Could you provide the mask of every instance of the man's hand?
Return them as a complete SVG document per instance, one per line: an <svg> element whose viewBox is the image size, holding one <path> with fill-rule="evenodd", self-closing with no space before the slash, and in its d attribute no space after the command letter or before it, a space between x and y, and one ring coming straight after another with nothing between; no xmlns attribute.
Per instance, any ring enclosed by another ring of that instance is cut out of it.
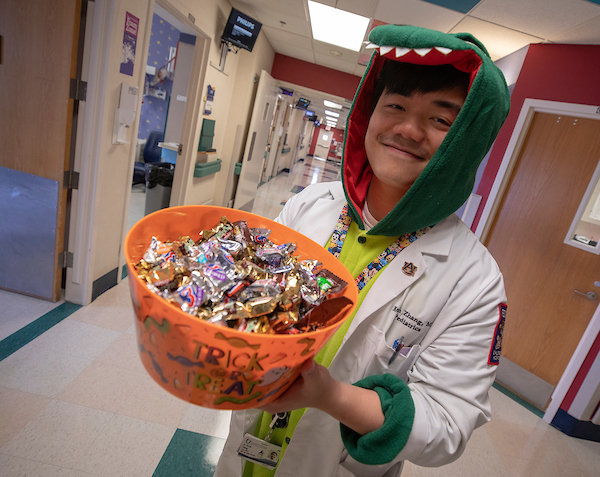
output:
<svg viewBox="0 0 600 477"><path fill-rule="evenodd" d="M311 358L301 366L301 374L288 390L276 400L262 407L263 411L273 414L308 407L313 407L329 414L337 420L360 434L365 434L380 428L384 421L384 417L379 397L375 391L365 389L335 380L330 374L327 368L317 364Z"/></svg>
<svg viewBox="0 0 600 477"><path fill-rule="evenodd" d="M301 368L301 374L287 391L276 400L260 408L271 414L309 407L321 408L323 404L332 393L335 386L338 382L331 377L328 370L324 367L315 363L312 358L304 363Z"/></svg>

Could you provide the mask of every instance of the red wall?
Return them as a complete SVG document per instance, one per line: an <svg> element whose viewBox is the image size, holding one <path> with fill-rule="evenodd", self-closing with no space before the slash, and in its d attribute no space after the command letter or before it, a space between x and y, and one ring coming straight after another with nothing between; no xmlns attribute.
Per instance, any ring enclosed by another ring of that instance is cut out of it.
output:
<svg viewBox="0 0 600 477"><path fill-rule="evenodd" d="M589 105L600 105L600 46L588 45L532 44L529 48L511 98L511 111L493 146L488 162L478 187L477 194L482 195L482 201L471 230L476 230L478 224L506 150L525 99L528 98Z"/></svg>
<svg viewBox="0 0 600 477"><path fill-rule="evenodd" d="M274 59L271 75L276 79L306 87L348 99L353 99L361 79L361 77L300 60L276 53Z"/></svg>

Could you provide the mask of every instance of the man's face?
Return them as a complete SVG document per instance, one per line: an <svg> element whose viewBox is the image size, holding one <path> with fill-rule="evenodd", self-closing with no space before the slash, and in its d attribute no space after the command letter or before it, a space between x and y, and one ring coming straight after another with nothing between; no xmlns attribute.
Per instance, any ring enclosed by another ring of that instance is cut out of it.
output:
<svg viewBox="0 0 600 477"><path fill-rule="evenodd" d="M465 97L460 87L450 90L425 93L416 93L409 97L384 91L379 99L370 119L365 138L365 147L368 160L375 176L374 180L384 186L388 192L402 197L419 175L440 146L464 103Z"/></svg>

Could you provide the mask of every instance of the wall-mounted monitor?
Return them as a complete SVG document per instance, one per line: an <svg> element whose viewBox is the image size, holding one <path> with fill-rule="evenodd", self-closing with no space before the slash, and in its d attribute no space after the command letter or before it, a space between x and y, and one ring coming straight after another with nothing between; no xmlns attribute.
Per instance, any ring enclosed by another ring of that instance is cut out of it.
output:
<svg viewBox="0 0 600 477"><path fill-rule="evenodd" d="M247 50L252 51L261 28L262 24L245 14L233 8L231 12L223 33L221 39L234 45Z"/></svg>
<svg viewBox="0 0 600 477"><path fill-rule="evenodd" d="M311 101L307 99L303 98L299 98L298 103L297 101L296 108L299 109L306 110L310 104Z"/></svg>

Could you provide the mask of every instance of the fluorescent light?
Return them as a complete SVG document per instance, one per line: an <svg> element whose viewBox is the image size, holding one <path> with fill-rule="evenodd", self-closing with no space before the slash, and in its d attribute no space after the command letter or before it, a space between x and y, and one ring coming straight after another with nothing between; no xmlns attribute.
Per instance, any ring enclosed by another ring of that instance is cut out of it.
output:
<svg viewBox="0 0 600 477"><path fill-rule="evenodd" d="M324 105L327 107L337 109L342 109L343 107L343 106L339 104L328 100L324 100Z"/></svg>
<svg viewBox="0 0 600 477"><path fill-rule="evenodd" d="M326 109L325 114L331 116L336 117L336 118L340 116L340 114L336 112L332 112L332 111L327 110Z"/></svg>
<svg viewBox="0 0 600 477"><path fill-rule="evenodd" d="M360 51L365 34L371 19L308 0L308 4L313 37L316 40L331 44L355 51Z"/></svg>

